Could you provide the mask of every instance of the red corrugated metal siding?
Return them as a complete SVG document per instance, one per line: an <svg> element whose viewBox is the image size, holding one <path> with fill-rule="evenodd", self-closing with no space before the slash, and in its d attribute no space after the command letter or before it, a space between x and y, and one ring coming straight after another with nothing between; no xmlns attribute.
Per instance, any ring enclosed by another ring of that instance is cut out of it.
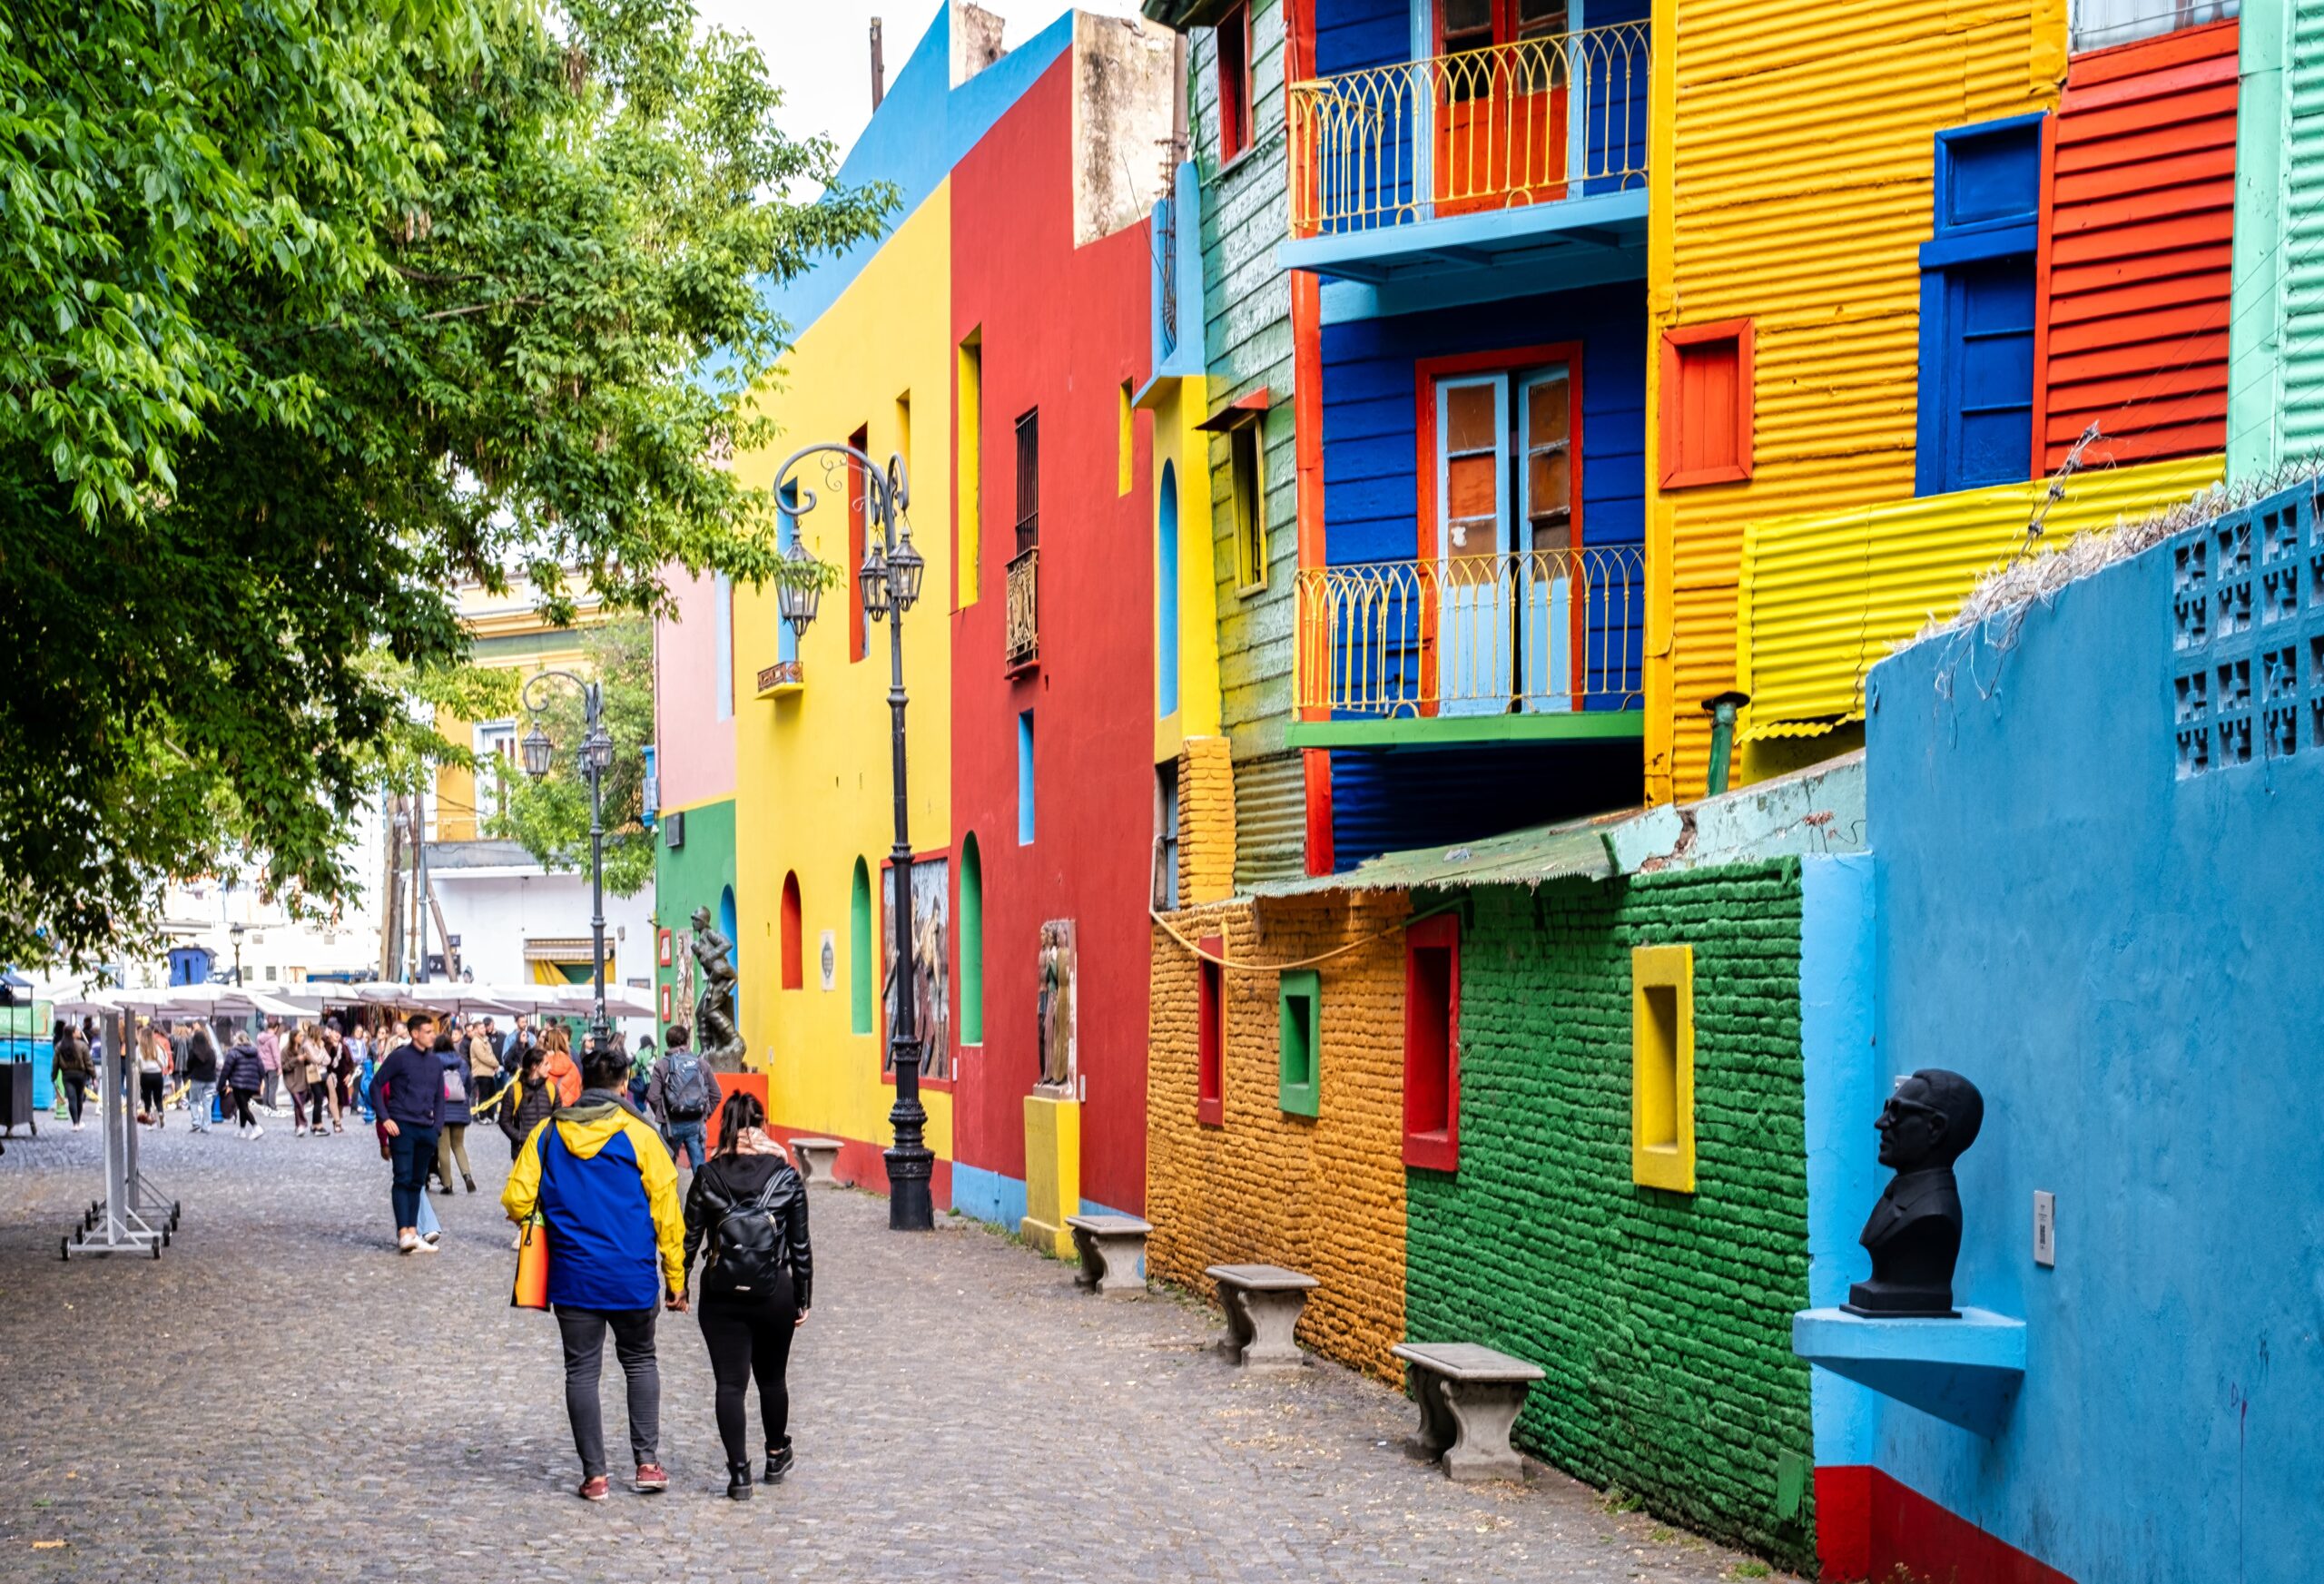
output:
<svg viewBox="0 0 2324 1584"><path fill-rule="evenodd" d="M2044 151L2040 302L2036 331L2034 472L2052 472L2093 419L2106 441L2091 455L2128 463L2221 451L2225 443L2236 120L2238 28L2230 21L2075 57Z"/></svg>

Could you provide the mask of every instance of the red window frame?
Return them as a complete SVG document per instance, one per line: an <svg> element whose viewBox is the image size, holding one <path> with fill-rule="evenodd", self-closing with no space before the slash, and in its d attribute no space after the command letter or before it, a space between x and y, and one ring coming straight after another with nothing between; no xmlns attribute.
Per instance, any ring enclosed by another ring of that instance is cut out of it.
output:
<svg viewBox="0 0 2324 1584"><path fill-rule="evenodd" d="M1244 2L1220 16L1214 28L1220 147L1219 162L1223 165L1238 158L1251 147L1255 94L1253 87L1249 6Z"/></svg>
<svg viewBox="0 0 2324 1584"><path fill-rule="evenodd" d="M1659 477L1662 488L1672 489L1750 480L1754 467L1754 321L1748 317L1666 329L1659 351ZM1683 354L1688 348L1730 341L1736 348L1736 401L1731 418L1733 462L1710 466L1686 467Z"/></svg>
<svg viewBox="0 0 2324 1584"><path fill-rule="evenodd" d="M862 462L852 456L847 462L848 563L842 571L848 585L849 663L860 663L869 655L869 638L866 619L860 599L855 596L854 580L868 551L868 480ZM855 451L868 455L868 427L858 428L849 438Z"/></svg>
<svg viewBox="0 0 2324 1584"><path fill-rule="evenodd" d="M1196 1119L1199 1126L1223 1127L1225 1018L1224 969L1221 961L1225 949L1224 938L1213 936L1199 940L1197 1015L1197 1075Z"/></svg>
<svg viewBox="0 0 2324 1584"><path fill-rule="evenodd" d="M1459 1058L1460 949L1458 917L1445 914L1414 923L1406 932L1403 1160L1407 1166L1452 1172L1458 1169L1460 1096ZM1427 979L1423 953L1443 953L1444 981L1440 993Z"/></svg>
<svg viewBox="0 0 2324 1584"><path fill-rule="evenodd" d="M780 900L779 949L780 989L786 990L803 989L803 923L800 888L795 871L786 872Z"/></svg>

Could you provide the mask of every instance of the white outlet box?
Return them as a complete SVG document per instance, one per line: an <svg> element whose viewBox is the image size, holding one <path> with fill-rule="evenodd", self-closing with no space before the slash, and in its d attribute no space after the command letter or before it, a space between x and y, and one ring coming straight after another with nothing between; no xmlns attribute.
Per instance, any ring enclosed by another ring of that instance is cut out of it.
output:
<svg viewBox="0 0 2324 1584"><path fill-rule="evenodd" d="M2034 1195L2034 1260L2041 1267L2054 1268L2056 1262L2054 1195L2052 1192L2036 1190Z"/></svg>

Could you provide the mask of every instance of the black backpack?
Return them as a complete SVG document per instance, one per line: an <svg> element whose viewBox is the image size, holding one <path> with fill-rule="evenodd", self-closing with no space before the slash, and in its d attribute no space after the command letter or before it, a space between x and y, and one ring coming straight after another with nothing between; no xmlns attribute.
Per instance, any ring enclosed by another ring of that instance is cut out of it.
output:
<svg viewBox="0 0 2324 1584"><path fill-rule="evenodd" d="M755 1199L729 1208L712 1232L705 1284L714 1284L723 1292L742 1294L769 1290L790 1267L786 1219L776 1201L784 1185L784 1173L777 1168Z"/></svg>
<svg viewBox="0 0 2324 1584"><path fill-rule="evenodd" d="M665 1086L665 1105L672 1120L694 1121L707 1117L714 1107L713 1087L703 1060L688 1049L671 1054Z"/></svg>

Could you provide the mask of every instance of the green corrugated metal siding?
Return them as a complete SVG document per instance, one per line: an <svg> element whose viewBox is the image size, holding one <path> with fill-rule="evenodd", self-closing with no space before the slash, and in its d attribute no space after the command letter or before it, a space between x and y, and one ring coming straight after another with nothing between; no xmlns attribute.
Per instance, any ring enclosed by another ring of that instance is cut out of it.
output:
<svg viewBox="0 0 2324 1584"><path fill-rule="evenodd" d="M1235 766L1236 841L1235 881L1238 891L1264 882L1287 881L1305 872L1305 798L1303 756L1295 751L1236 761Z"/></svg>
<svg viewBox="0 0 2324 1584"><path fill-rule="evenodd" d="M2308 3L2292 5L2284 71L2290 135L2286 143L2280 263L2283 280L2282 456L2290 457L2324 450L2324 5Z"/></svg>

